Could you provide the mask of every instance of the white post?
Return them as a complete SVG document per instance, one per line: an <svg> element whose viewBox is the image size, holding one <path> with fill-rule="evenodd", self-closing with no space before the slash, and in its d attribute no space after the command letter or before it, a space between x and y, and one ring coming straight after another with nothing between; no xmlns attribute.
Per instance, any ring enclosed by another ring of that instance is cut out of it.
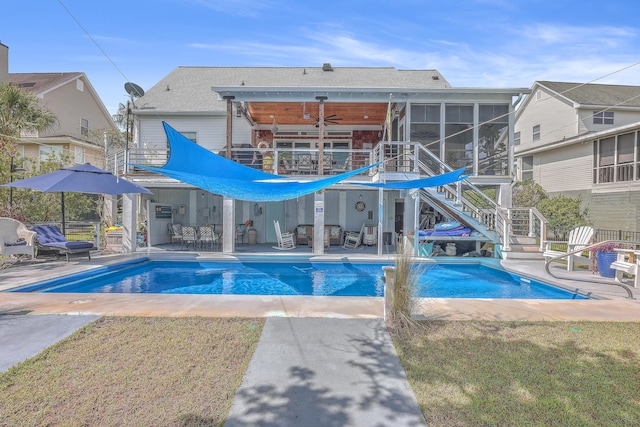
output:
<svg viewBox="0 0 640 427"><path fill-rule="evenodd" d="M123 226L122 237L123 253L131 253L136 251L137 225L137 201L138 195L129 193L130 194L123 194Z"/></svg>
<svg viewBox="0 0 640 427"><path fill-rule="evenodd" d="M223 253L233 253L235 249L235 200L224 196L223 201L223 240L222 244L223 248Z"/></svg>
<svg viewBox="0 0 640 427"><path fill-rule="evenodd" d="M314 194L314 222L313 245L313 253L319 255L324 254L324 222L325 224L324 215L324 191L319 191Z"/></svg>

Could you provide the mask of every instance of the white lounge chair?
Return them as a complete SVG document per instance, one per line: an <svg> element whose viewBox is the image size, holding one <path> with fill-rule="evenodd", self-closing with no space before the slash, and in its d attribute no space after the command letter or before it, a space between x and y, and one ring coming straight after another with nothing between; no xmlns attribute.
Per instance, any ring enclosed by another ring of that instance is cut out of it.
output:
<svg viewBox="0 0 640 427"><path fill-rule="evenodd" d="M365 227L364 221L359 233L353 232L346 232L345 235L343 247L345 249L356 249L361 243Z"/></svg>
<svg viewBox="0 0 640 427"><path fill-rule="evenodd" d="M568 241L544 241L546 249L543 254L546 260L560 256L583 248L589 245L594 233L593 228L588 226L583 226L573 229L569 234ZM582 256L581 252L578 253L557 259L559 260L567 260L567 270L572 271L576 262L582 264L589 265L590 259L589 257ZM566 244L567 248L566 252L551 249L551 244Z"/></svg>
<svg viewBox="0 0 640 427"><path fill-rule="evenodd" d="M289 250L295 248L295 238L294 233L288 232L282 233L279 224L279 220L274 220L274 226L278 242L278 246L273 246L273 248L283 250Z"/></svg>

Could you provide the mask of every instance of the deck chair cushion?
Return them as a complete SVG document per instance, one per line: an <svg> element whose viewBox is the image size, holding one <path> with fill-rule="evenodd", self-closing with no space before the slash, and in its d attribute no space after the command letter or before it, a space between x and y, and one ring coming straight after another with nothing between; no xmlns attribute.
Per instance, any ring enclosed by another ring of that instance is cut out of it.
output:
<svg viewBox="0 0 640 427"><path fill-rule="evenodd" d="M39 244L46 247L59 248L73 251L77 250L90 249L94 247L93 243L80 241L67 241L63 234L57 226L35 226L31 229L37 233L37 240Z"/></svg>

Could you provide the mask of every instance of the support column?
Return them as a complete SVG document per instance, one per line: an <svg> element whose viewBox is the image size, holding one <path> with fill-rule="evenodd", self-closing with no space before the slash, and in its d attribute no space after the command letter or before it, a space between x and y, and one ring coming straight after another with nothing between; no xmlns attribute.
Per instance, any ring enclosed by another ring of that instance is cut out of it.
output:
<svg viewBox="0 0 640 427"><path fill-rule="evenodd" d="M383 236L384 228L383 230L384 204L384 192L382 188L379 188L378 191L378 254L380 257L383 253Z"/></svg>
<svg viewBox="0 0 640 427"><path fill-rule="evenodd" d="M223 249L222 253L233 253L235 249L235 200L224 196L223 201L223 240L222 245Z"/></svg>
<svg viewBox="0 0 640 427"><path fill-rule="evenodd" d="M223 99L227 100L226 123L226 158L231 160L232 139L233 107L232 102L235 96L224 96Z"/></svg>
<svg viewBox="0 0 640 427"><path fill-rule="evenodd" d="M324 254L324 226L325 222L324 217L324 189L315 193L314 194L314 223L313 246L313 253L319 255Z"/></svg>
<svg viewBox="0 0 640 427"><path fill-rule="evenodd" d="M324 101L328 98L325 96L316 96L316 98L319 102L319 107L318 128L319 132L318 153L318 157L317 164L318 168L317 175L324 175L324 166L323 162L324 154Z"/></svg>
<svg viewBox="0 0 640 427"><path fill-rule="evenodd" d="M123 194L122 198L123 202L123 214L122 223L123 227L122 236L123 253L131 253L136 251L137 225L137 201L138 195L129 193L130 194Z"/></svg>

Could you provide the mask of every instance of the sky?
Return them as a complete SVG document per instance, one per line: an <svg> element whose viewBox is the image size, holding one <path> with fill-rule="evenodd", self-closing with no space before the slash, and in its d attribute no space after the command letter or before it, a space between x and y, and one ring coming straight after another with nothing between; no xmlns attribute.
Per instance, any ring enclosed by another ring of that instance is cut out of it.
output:
<svg viewBox="0 0 640 427"><path fill-rule="evenodd" d="M453 87L512 88L530 88L536 80L640 85L640 29L637 18L639 8L637 0L447 0L343 1L211 0L120 0L98 1L76 0L24 0L4 2L0 10L0 42L9 47L9 72L84 72L111 114L129 99L123 84L133 81L147 91L178 66L319 66L329 62L335 67L394 67L398 69L438 69Z"/></svg>

